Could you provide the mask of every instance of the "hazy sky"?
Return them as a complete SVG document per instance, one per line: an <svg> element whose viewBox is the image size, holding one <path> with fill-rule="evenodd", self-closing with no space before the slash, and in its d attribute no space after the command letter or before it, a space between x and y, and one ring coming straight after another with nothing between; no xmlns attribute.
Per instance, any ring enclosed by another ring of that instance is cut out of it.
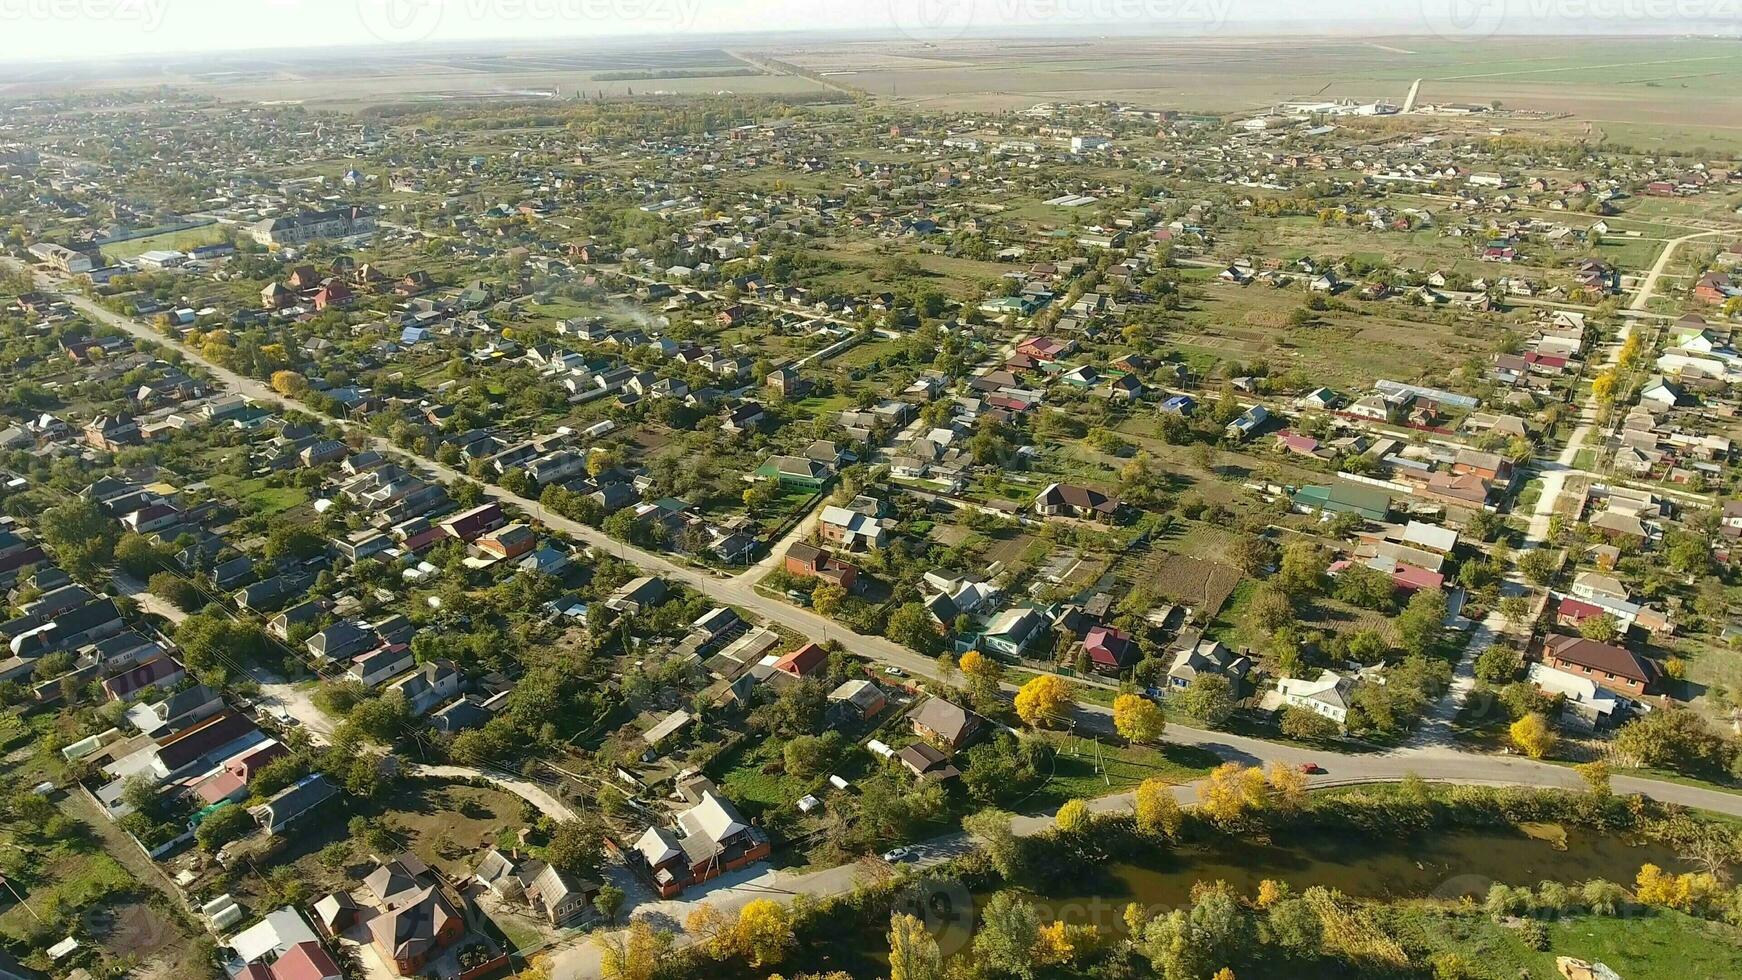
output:
<svg viewBox="0 0 1742 980"><path fill-rule="evenodd" d="M937 41L1010 30L1054 29L1079 33L1103 24L1112 32L1203 34L1316 32L1433 35L1472 40L1504 33L1540 33L1559 23L1579 33L1635 33L1683 28L1735 33L1742 25L1738 0L0 0L0 61L73 58L228 49L440 42L513 38L553 38L645 35L674 40L726 32L845 30Z"/></svg>

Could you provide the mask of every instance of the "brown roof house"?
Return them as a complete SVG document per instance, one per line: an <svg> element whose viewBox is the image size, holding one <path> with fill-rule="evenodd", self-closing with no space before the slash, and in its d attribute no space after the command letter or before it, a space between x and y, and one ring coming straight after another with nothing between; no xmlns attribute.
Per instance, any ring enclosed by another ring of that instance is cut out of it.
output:
<svg viewBox="0 0 1742 980"><path fill-rule="evenodd" d="M1603 687L1620 693L1641 696L1649 692L1657 683L1659 672L1655 662L1624 648L1579 637L1555 634L1546 638L1542 651L1542 660L1547 666L1572 674L1588 678Z"/></svg>
<svg viewBox="0 0 1742 980"><path fill-rule="evenodd" d="M1042 516L1067 516L1095 520L1107 520L1115 516L1119 508L1119 502L1106 494L1090 488L1069 484L1055 483L1044 489L1036 498L1034 504L1035 512Z"/></svg>
<svg viewBox="0 0 1742 980"><path fill-rule="evenodd" d="M935 697L920 705L909 717L914 733L943 748L954 751L969 743L978 732L981 722L978 715L947 700Z"/></svg>
<svg viewBox="0 0 1742 980"><path fill-rule="evenodd" d="M467 932L463 917L421 860L408 854L378 867L367 876L364 884L382 911L366 923L371 940L383 957L402 975L415 975L442 949L459 940Z"/></svg>

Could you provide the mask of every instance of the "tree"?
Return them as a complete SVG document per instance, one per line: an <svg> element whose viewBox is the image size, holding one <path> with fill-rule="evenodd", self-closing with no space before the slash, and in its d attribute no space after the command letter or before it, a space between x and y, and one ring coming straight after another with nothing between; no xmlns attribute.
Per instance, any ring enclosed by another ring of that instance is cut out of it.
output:
<svg viewBox="0 0 1742 980"><path fill-rule="evenodd" d="M256 827L255 821L245 807L232 805L218 809L206 816L195 831L195 837L201 848L209 852L215 852L228 843L247 835Z"/></svg>
<svg viewBox="0 0 1742 980"><path fill-rule="evenodd" d="M1630 722L1619 730L1613 742L1616 753L1642 766L1672 769L1689 773L1711 772L1721 769L1732 760L1733 751L1724 737L1712 728L1704 717L1691 710L1679 706L1657 709Z"/></svg>
<svg viewBox="0 0 1742 980"><path fill-rule="evenodd" d="M1072 799L1063 804L1055 815L1055 824L1060 831L1069 834L1080 833L1090 826L1092 818L1086 802L1080 799Z"/></svg>
<svg viewBox="0 0 1742 980"><path fill-rule="evenodd" d="M1615 642L1621 632L1617 620L1611 615L1605 613L1585 618L1578 626L1578 632L1583 638L1606 644Z"/></svg>
<svg viewBox="0 0 1742 980"><path fill-rule="evenodd" d="M1544 587L1550 583L1558 570L1559 564L1552 552L1545 548L1538 548L1526 552L1518 558L1517 563L1522 574L1535 586Z"/></svg>
<svg viewBox="0 0 1742 980"><path fill-rule="evenodd" d="M1019 876L1024 864L1025 854L1023 842L1015 836L1012 826L1013 815L1003 810L988 809L963 817L962 824L964 831L976 839L995 869L1005 880L1013 880Z"/></svg>
<svg viewBox="0 0 1742 980"><path fill-rule="evenodd" d="M820 736L801 735L788 740L782 751L783 758L788 772L801 778L807 778L820 774L831 766L842 750L844 739L839 731L830 731Z"/></svg>
<svg viewBox="0 0 1742 980"><path fill-rule="evenodd" d="M81 497L74 497L42 512L36 523L36 531L54 551L62 566L75 577L88 578L111 559L117 538L117 525L91 501Z"/></svg>
<svg viewBox="0 0 1742 980"><path fill-rule="evenodd" d="M1165 716L1161 708L1149 698L1136 694L1120 694L1115 698L1113 706L1113 718L1116 731L1130 742L1137 744L1145 744L1159 741L1165 730Z"/></svg>
<svg viewBox="0 0 1742 980"><path fill-rule="evenodd" d="M1374 610L1391 610L1395 604L1396 588L1390 575L1365 565L1355 564L1346 568L1336 577L1335 596L1341 601L1363 608Z"/></svg>
<svg viewBox="0 0 1742 980"><path fill-rule="evenodd" d="M934 626L930 615L923 604L916 602L908 602L897 608L890 616L885 628L885 636L891 640L927 656L937 655L942 646L942 638Z"/></svg>
<svg viewBox="0 0 1742 980"><path fill-rule="evenodd" d="M1231 684L1225 676L1213 673L1198 673L1184 690L1175 694L1173 702L1183 713L1212 727L1220 727L1233 712L1234 702Z"/></svg>
<svg viewBox="0 0 1742 980"><path fill-rule="evenodd" d="M1489 684L1498 686L1510 683L1517 677L1523 666L1521 654L1516 650L1503 644L1494 643L1479 654L1474 665L1474 674L1477 679Z"/></svg>
<svg viewBox="0 0 1742 980"><path fill-rule="evenodd" d="M1522 628L1526 623L1530 614L1531 605L1528 599L1523 596L1515 595L1503 597L1500 601L1498 607L1500 613L1507 623L1515 629Z"/></svg>
<svg viewBox="0 0 1742 980"><path fill-rule="evenodd" d="M960 657L958 667L964 678L970 698L978 705L984 706L996 702L1004 670L1002 664L976 650L970 650Z"/></svg>
<svg viewBox="0 0 1742 980"><path fill-rule="evenodd" d="M1607 798L1611 793L1611 773L1608 764L1600 760L1576 765L1576 770L1585 784L1588 792L1594 797Z"/></svg>
<svg viewBox="0 0 1742 980"><path fill-rule="evenodd" d="M847 591L841 586L828 581L817 586L812 593L812 606L819 614L831 618L839 611L841 604L847 597Z"/></svg>
<svg viewBox="0 0 1742 980"><path fill-rule="evenodd" d="M1224 825L1233 825L1244 819L1247 815L1263 807L1269 795L1269 788L1263 770L1243 766L1233 761L1216 767L1198 786L1199 809L1214 822Z"/></svg>
<svg viewBox="0 0 1742 980"><path fill-rule="evenodd" d="M170 572L164 571L153 574L147 581L147 590L185 612L192 612L202 607L205 603L205 597L193 584L180 576Z"/></svg>
<svg viewBox="0 0 1742 980"><path fill-rule="evenodd" d="M637 919L624 932L596 933L592 939L601 949L601 972L605 980L653 980L672 946L671 933L655 929L644 920Z"/></svg>
<svg viewBox="0 0 1742 980"><path fill-rule="evenodd" d="M910 914L898 913L891 916L888 938L890 949L890 980L941 980L944 974L942 955L937 943L922 921Z"/></svg>
<svg viewBox="0 0 1742 980"><path fill-rule="evenodd" d="M594 909L610 923L614 924L616 916L620 910L626 898L626 894L624 890L613 884L607 883L602 885L593 902Z"/></svg>
<svg viewBox="0 0 1742 980"><path fill-rule="evenodd" d="M1412 595L1403 612L1395 619L1399 647L1407 653L1425 656L1434 652L1442 638L1448 613L1447 599L1442 591L1423 589Z"/></svg>
<svg viewBox="0 0 1742 980"><path fill-rule="evenodd" d="M1533 712L1513 722L1509 729L1509 734L1513 743L1530 758L1541 759L1551 751L1559 738L1543 714Z"/></svg>
<svg viewBox="0 0 1742 980"><path fill-rule="evenodd" d="M279 370L272 374L270 380L271 387L279 394L289 398L296 398L307 392L309 387L307 380L302 374L291 370Z"/></svg>
<svg viewBox="0 0 1742 980"><path fill-rule="evenodd" d="M1172 839L1177 836L1183 823L1183 813L1172 791L1171 785L1159 777L1151 777L1140 783L1135 792L1135 816L1139 829L1146 833Z"/></svg>
<svg viewBox="0 0 1742 980"><path fill-rule="evenodd" d="M1032 980L1036 973L1034 954L1041 924L1034 908L1011 891L1001 891L994 895L983 912L981 927L973 942L974 958L984 967L994 972Z"/></svg>
<svg viewBox="0 0 1742 980"><path fill-rule="evenodd" d="M1042 674L1036 676L1022 686L1014 700L1015 709L1023 722L1034 727L1045 727L1051 724L1068 720L1069 713L1074 706L1070 685L1060 677L1050 674Z"/></svg>
<svg viewBox="0 0 1742 980"><path fill-rule="evenodd" d="M600 828L578 819L557 823L544 850L545 860L564 874L580 878L596 878L603 858Z"/></svg>
<svg viewBox="0 0 1742 980"><path fill-rule="evenodd" d="M1294 541L1284 548L1280 568L1275 580L1289 596L1297 599L1314 596L1324 591L1325 573L1330 561L1321 547L1309 541Z"/></svg>
<svg viewBox="0 0 1742 980"><path fill-rule="evenodd" d="M795 943L794 928L790 912L787 907L772 899L760 898L747 903L740 911L734 933L739 951L753 967L759 968L780 962Z"/></svg>
<svg viewBox="0 0 1742 980"><path fill-rule="evenodd" d="M1336 738L1340 733L1340 728L1336 722L1316 712L1294 706L1290 706L1283 709L1280 724L1281 733L1290 738L1306 741L1328 741Z"/></svg>

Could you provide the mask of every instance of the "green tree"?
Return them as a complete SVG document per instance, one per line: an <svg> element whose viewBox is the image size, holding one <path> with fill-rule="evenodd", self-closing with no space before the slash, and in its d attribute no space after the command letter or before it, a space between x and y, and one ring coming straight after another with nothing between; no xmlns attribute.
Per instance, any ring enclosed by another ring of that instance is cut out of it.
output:
<svg viewBox="0 0 1742 980"><path fill-rule="evenodd" d="M1030 904L1011 891L1001 891L994 895L982 914L980 931L975 936L973 947L975 958L981 966L995 973L1031 980L1036 974L1037 965L1033 954L1042 924L1038 915Z"/></svg>
<svg viewBox="0 0 1742 980"><path fill-rule="evenodd" d="M890 980L942 980L944 973L942 956L939 946L922 921L910 914L899 913L892 915L888 935L890 950Z"/></svg>
<svg viewBox="0 0 1742 980"><path fill-rule="evenodd" d="M250 833L257 825L246 809L239 806L231 805L212 812L200 824L194 833L199 846L208 852L215 852L226 844Z"/></svg>
<svg viewBox="0 0 1742 980"><path fill-rule="evenodd" d="M1234 699L1231 685L1228 679L1220 674L1208 673L1198 673L1185 689L1173 695L1172 704L1185 714L1212 727L1218 727L1228 720L1234 709Z"/></svg>

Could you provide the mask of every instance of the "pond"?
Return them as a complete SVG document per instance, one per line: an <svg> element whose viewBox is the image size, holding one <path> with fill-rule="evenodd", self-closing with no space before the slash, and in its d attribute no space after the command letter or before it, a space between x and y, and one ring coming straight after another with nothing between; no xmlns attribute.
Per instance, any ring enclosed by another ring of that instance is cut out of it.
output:
<svg viewBox="0 0 1742 980"><path fill-rule="evenodd" d="M1524 829L1499 828L1440 832L1409 838L1371 838L1348 834L1319 834L1268 844L1231 839L1175 850L1161 850L1143 860L1083 868L1080 875L1028 894L1043 919L1057 919L1123 933L1123 908L1134 901L1155 911L1188 905L1194 883L1223 880L1244 896L1253 896L1264 878L1286 882L1296 893L1319 884L1355 897L1376 900L1483 898L1492 884L1535 885L1546 880L1572 884L1597 877L1628 885L1647 861L1676 872L1689 869L1668 847L1553 825ZM896 908L923 916L946 956L963 952L970 944L971 911L985 906L993 892L970 893L958 884L927 882L900 896ZM797 963L784 964L793 970L844 970L854 976L875 976L887 971L886 922L879 920L807 943Z"/></svg>
<svg viewBox="0 0 1742 980"><path fill-rule="evenodd" d="M1670 848L1576 829L1548 828L1488 829L1427 834L1407 839L1374 839L1350 835L1318 835L1311 839L1265 844L1226 839L1207 845L1157 853L1153 860L1086 869L1081 877L1032 897L1044 917L1118 929L1124 905L1134 902L1162 910L1189 905L1192 888L1199 881L1226 881L1239 894L1252 896L1265 878L1287 883L1295 893L1319 884L1355 897L1378 900L1475 897L1480 901L1492 884L1535 885L1543 881L1580 882L1596 877L1631 884L1643 862L1680 870L1684 867ZM975 895L977 905L991 896Z"/></svg>

